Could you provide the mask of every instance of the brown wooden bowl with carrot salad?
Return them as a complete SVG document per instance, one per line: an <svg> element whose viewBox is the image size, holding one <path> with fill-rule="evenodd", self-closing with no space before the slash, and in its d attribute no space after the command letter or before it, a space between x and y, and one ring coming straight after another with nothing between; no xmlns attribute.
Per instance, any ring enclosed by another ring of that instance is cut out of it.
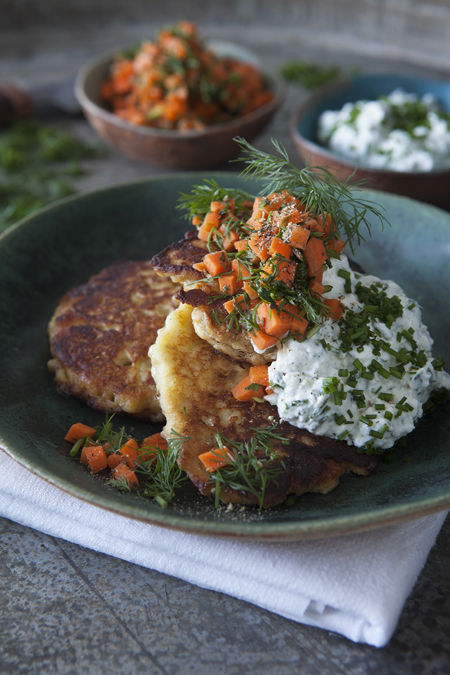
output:
<svg viewBox="0 0 450 675"><path fill-rule="evenodd" d="M255 55L242 47L229 43L217 42L206 45L199 39L195 25L189 22L181 22L172 27L162 30L154 42L148 41L136 48L105 55L91 62L80 71L76 84L76 94L87 118L97 132L108 142L130 157L174 168L206 168L222 164L236 155L237 146L232 140L237 134L250 140L263 130L281 104L283 97L283 87L280 80L262 70Z"/></svg>

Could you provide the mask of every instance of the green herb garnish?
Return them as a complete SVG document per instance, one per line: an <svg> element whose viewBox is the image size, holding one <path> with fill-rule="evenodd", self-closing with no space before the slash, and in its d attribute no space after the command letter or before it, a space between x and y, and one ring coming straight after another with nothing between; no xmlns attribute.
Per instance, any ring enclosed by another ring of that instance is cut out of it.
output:
<svg viewBox="0 0 450 675"><path fill-rule="evenodd" d="M236 210L241 211L245 210L245 202L249 200L253 201L254 197L244 191L237 188L221 188L214 179L205 179L203 183L194 186L190 193L181 193L178 199L177 209L184 211L188 219L192 219L195 216L201 216L206 214L210 209L210 205L211 201L226 201L230 199L234 199L236 204Z"/></svg>
<svg viewBox="0 0 450 675"><path fill-rule="evenodd" d="M217 470L211 474L211 480L215 482L215 490L216 508L220 502L220 490L221 486L252 494L257 500L260 511L264 504L267 488L272 483L276 483L278 477L284 469L284 463L274 446L276 443L287 444L289 440L276 432L277 425L270 426L252 429L253 435L250 441L244 442L238 442L225 438L220 434L216 434L216 441L219 448L228 448L233 457L233 461L228 465Z"/></svg>
<svg viewBox="0 0 450 675"><path fill-rule="evenodd" d="M85 173L79 161L99 156L101 146L82 142L69 132L31 120L17 122L0 134L0 232L24 217L54 201L72 194L76 191L73 179Z"/></svg>
<svg viewBox="0 0 450 675"><path fill-rule="evenodd" d="M298 168L290 162L287 152L279 141L271 139L277 154L270 154L255 148L245 139L239 137L234 138L245 154L237 161L243 161L246 165L241 175L252 175L265 180L262 192L267 193L287 191L296 196L305 204L305 209L326 219L330 215L333 226L329 236L335 238L341 236L346 239L353 252L354 246L364 240L360 227L364 226L369 234L371 227L370 216L376 219L383 228L386 221L383 213L374 203L358 197L359 182L341 182L335 178L331 172L321 167L313 167L308 164L303 168Z"/></svg>
<svg viewBox="0 0 450 675"><path fill-rule="evenodd" d="M317 88L337 79L341 74L341 69L336 66L323 67L310 62L297 60L292 60L287 62L281 67L280 72L284 79L288 82L309 89Z"/></svg>

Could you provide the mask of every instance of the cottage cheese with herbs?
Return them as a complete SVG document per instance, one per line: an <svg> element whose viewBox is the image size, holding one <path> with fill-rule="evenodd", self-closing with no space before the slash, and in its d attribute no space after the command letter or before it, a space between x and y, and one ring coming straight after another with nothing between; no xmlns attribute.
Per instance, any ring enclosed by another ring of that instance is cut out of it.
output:
<svg viewBox="0 0 450 675"><path fill-rule="evenodd" d="M338 111L326 111L320 116L318 124L318 138L323 144L342 156L368 167L410 172L425 172L450 168L450 114L442 111L432 95L426 94L422 98L396 89L388 96L372 101L361 100L355 103L347 103Z"/></svg>
<svg viewBox="0 0 450 675"><path fill-rule="evenodd" d="M421 311L417 303L407 297L399 286L391 281L383 281L374 276L355 273L350 269L346 255L333 260L331 267L324 272L322 284L332 287L323 297L338 298L345 307L343 317L337 322L327 318L315 334L301 342L289 339L278 350L277 358L269 367L269 380L273 393L265 398L276 407L282 419L316 434L344 440L350 444L368 449L388 449L399 438L409 433L423 413L423 406L433 390L443 387L450 388L450 377L442 368L442 363L432 356L432 339L421 318Z"/></svg>

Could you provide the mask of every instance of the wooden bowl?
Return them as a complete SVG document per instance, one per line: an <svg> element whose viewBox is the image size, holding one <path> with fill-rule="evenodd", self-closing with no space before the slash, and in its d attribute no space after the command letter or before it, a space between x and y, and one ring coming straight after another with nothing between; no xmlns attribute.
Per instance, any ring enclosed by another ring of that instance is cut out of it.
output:
<svg viewBox="0 0 450 675"><path fill-rule="evenodd" d="M325 87L309 98L296 110L291 119L290 133L300 157L314 165L326 167L340 180L344 180L353 174L353 180L364 180L364 187L386 191L410 197L446 208L450 208L450 170L444 170L425 172L405 172L364 167L339 155L320 144L317 138L318 117L326 110L338 110L347 102L354 102L361 99L373 100L382 95L386 95L399 88L406 92L420 95L431 93L437 98L446 110L450 110L450 83L426 78L418 78L389 74L366 74Z"/></svg>
<svg viewBox="0 0 450 675"><path fill-rule="evenodd" d="M263 70L256 56L245 48L228 42L210 42L209 47L219 54L229 56L256 66L262 72L269 87L274 93L273 99L258 109L242 117L223 123L209 126L202 130L179 131L159 129L132 124L118 117L103 106L100 95L101 84L106 78L117 51L106 54L90 61L79 71L75 85L75 94L90 124L103 139L131 158L167 167L182 169L204 169L222 165L237 154L239 149L233 138L240 135L250 141L264 129L283 101L284 95L284 87L280 79Z"/></svg>

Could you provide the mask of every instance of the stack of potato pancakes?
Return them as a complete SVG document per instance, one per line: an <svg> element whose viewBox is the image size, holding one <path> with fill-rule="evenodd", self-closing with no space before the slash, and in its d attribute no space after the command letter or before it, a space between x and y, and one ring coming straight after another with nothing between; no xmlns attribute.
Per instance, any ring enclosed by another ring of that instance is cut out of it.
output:
<svg viewBox="0 0 450 675"><path fill-rule="evenodd" d="M290 195L270 195L264 200L258 198L237 207L233 199L211 203L209 213L193 219L196 228L147 262L118 262L98 273L85 284L68 292L61 300L50 323L49 332L52 355L49 365L60 391L77 396L95 409L111 412L124 412L147 421L166 421L162 434L168 439L174 434L185 438L177 462L204 496L216 492L217 482L213 479L214 465L201 459L212 453L218 468L232 464L240 447L244 449L265 430L270 430L260 448L252 448L272 470L272 479L264 486L263 507L281 504L287 496L313 492L326 493L335 487L343 473L350 471L366 476L376 465L377 456L364 454L345 442L317 436L280 420L277 409L263 398L270 390L268 382L256 381L243 388L251 373L275 360L280 341L290 334L302 340L309 321L294 306L261 301L261 275L252 272L264 262L267 279L286 286L288 291L299 261L305 260L306 241L320 241L320 233L313 235L315 221ZM219 500L242 504L258 504L258 495L244 486L222 481ZM305 282L320 294L320 268L324 259ZM302 249L300 229L310 229ZM277 233L280 222L283 226L284 242ZM286 241L292 241L287 255ZM249 317L256 317L253 326Z"/></svg>

